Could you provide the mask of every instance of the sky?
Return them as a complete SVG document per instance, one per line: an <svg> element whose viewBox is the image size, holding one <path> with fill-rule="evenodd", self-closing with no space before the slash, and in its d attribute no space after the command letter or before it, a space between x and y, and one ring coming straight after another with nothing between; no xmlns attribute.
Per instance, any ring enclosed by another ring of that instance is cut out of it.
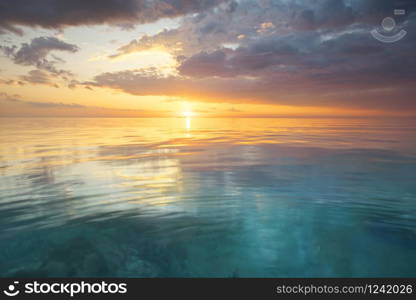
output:
<svg viewBox="0 0 416 300"><path fill-rule="evenodd" d="M206 117L338 116L416 116L415 88L416 68L416 0L140 0L0 0L0 116L165 117L195 116ZM394 36L402 31L407 34L401 39L391 43L379 41L370 33L375 30L386 36ZM394 18L395 25L392 29L380 25L386 17Z"/></svg>

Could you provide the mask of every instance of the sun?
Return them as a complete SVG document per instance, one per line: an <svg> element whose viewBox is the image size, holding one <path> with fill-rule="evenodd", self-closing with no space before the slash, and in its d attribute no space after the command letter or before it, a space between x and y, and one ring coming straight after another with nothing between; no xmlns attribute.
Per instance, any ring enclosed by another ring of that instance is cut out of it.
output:
<svg viewBox="0 0 416 300"><path fill-rule="evenodd" d="M184 111L183 114L184 117L189 118L193 116L193 115L192 111Z"/></svg>
<svg viewBox="0 0 416 300"><path fill-rule="evenodd" d="M190 118L194 116L194 114L192 110L192 104L188 102L185 101L181 103L180 114L182 117L186 118Z"/></svg>

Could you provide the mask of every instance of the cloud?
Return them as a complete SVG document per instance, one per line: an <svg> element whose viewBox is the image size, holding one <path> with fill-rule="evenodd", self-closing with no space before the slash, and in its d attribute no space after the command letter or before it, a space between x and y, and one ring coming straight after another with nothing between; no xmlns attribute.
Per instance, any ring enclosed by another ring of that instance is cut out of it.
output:
<svg viewBox="0 0 416 300"><path fill-rule="evenodd" d="M349 66L363 67L367 64L363 58L369 58L373 60L375 56L385 54L385 46L372 39L368 32L358 30L354 32L344 32L335 37L325 40L321 34L314 31L264 37L248 42L243 46L233 49L221 48L211 52L201 52L182 60L178 68L180 74L193 77L202 77L215 76L219 77L242 76L264 76L268 77L277 75L282 76L289 73L296 74L300 73L304 76L312 72L317 72ZM349 59L353 56L354 60Z"/></svg>
<svg viewBox="0 0 416 300"><path fill-rule="evenodd" d="M55 65L63 61L59 58L52 55L52 59L47 56L53 51L61 51L75 53L80 49L76 45L70 44L58 39L55 37L39 37L34 39L29 43L22 43L20 47L15 46L0 46L0 50L2 50L4 54L12 59L14 63L27 66L34 66L40 69L46 70L50 72L58 74L67 73L66 71L56 69Z"/></svg>
<svg viewBox="0 0 416 300"><path fill-rule="evenodd" d="M234 38L235 30L230 22L234 22L231 16L238 5L236 1L219 1L222 2L213 9L205 10L203 12L184 17L182 21L179 29L164 30L153 36L145 35L138 39L135 39L117 49L117 52L110 56L110 58L116 58L130 53L148 50L154 48L162 47L176 55L186 55L191 54L202 49L208 50L213 49L222 42L228 41L231 42ZM240 25L244 23L240 19Z"/></svg>
<svg viewBox="0 0 416 300"><path fill-rule="evenodd" d="M43 71L39 70L30 70L27 75L24 75L20 76L21 81L32 84L43 84L52 86L58 88L59 86L55 83L53 83L53 77L52 77L47 73Z"/></svg>
<svg viewBox="0 0 416 300"><path fill-rule="evenodd" d="M210 10L197 14L184 17L179 28L164 31L152 36L144 36L134 40L121 47L110 57L116 57L131 53L145 50L155 47L163 47L178 55L188 55L202 51L212 51L226 43L243 44L268 35L285 35L289 33L308 31L322 31L328 34L348 29L358 24L362 27L368 28L379 24L384 17L392 15L393 9L398 8L405 9L408 14L416 10L416 2L412 0L393 1L355 0L318 0L314 1L296 0L265 0L261 1L242 0L238 1L227 1Z"/></svg>
<svg viewBox="0 0 416 300"><path fill-rule="evenodd" d="M141 96L146 95L151 95L175 97L196 98L206 98L208 101L219 102L235 101L234 96L238 96L242 97L250 91L255 91L255 82L251 82L251 80L227 79L222 80L209 78L208 79L188 78L173 76L161 76L155 73L151 70L128 70L119 72L108 72L96 76L93 81L87 82L85 84L98 87L109 87L115 89L121 90L128 93Z"/></svg>
<svg viewBox="0 0 416 300"><path fill-rule="evenodd" d="M221 77L231 77L236 75L236 71L227 58L227 52L230 52L232 50L223 49L221 50L217 50L210 53L205 52L201 52L183 61L180 66L179 70L181 74L196 77L220 76Z"/></svg>
<svg viewBox="0 0 416 300"><path fill-rule="evenodd" d="M38 26L49 29L59 29L69 26L105 24L121 25L125 28L128 28L129 24L140 24L152 22L162 18L172 18L192 13L201 12L222 2L221 0L156 0L152 1L144 0L73 0L69 1L55 0L14 0L0 2L0 30L21 34L21 29L15 26L28 26L33 27Z"/></svg>
<svg viewBox="0 0 416 300"><path fill-rule="evenodd" d="M172 52L181 52L182 48L182 39L185 38L185 34L181 31L175 30L167 30L165 29L158 34L153 36L144 35L140 40L133 40L127 44L122 46L117 49L117 52L109 56L109 58L115 58L132 53L148 50L154 48L163 46L163 48L168 49Z"/></svg>
<svg viewBox="0 0 416 300"><path fill-rule="evenodd" d="M22 104L27 105L32 107L45 108L57 108L55 107L62 108L83 108L87 106L85 106L77 104L67 104L56 102L39 102L22 100L19 95L10 95L6 93L2 92L4 93L0 93L0 100L4 102L10 102Z"/></svg>
<svg viewBox="0 0 416 300"><path fill-rule="evenodd" d="M14 86L22 86L26 83L24 82L19 80L9 79L1 79L0 77L0 84Z"/></svg>
<svg viewBox="0 0 416 300"><path fill-rule="evenodd" d="M416 110L416 103L411 99L416 91L413 82L416 75L416 63L412 54L416 46L416 2L412 1L332 0L302 1L248 1L243 0L220 5L216 9L184 18L180 27L172 30L165 30L153 36L144 36L118 49L113 57L161 46L177 55L177 76L164 77L135 70L100 74L94 78L93 85L115 88L135 95L158 95L191 98L203 101L239 103L265 103L308 106L346 107L395 110L406 109ZM395 16L399 29L405 28L408 33L404 39L394 44L383 44L371 37L370 30L379 25L383 18L392 14L395 8L406 9L406 16Z"/></svg>
<svg viewBox="0 0 416 300"><path fill-rule="evenodd" d="M60 117L58 116L67 117L146 117L165 116L169 115L169 112L161 110L157 111L130 109L115 109L103 107L82 105L74 103L68 103L45 101L41 102L24 100L18 95L11 95L0 91L0 104L1 108L0 112L0 116L9 117L30 117L34 116L39 117Z"/></svg>
<svg viewBox="0 0 416 300"><path fill-rule="evenodd" d="M324 81L330 81L326 78L294 78L290 74L285 78L271 77L267 79L263 78L249 78L243 77L227 78L213 77L203 78L188 78L171 76L165 77L155 77L143 74L138 70L104 73L96 76L93 82L87 82L93 86L111 88L135 95L142 96L166 96L217 103L262 103L301 106L332 107L345 107L375 109L381 109L388 108L393 110L408 109L416 110L416 106L413 100L414 89L410 83L394 84L388 88L380 88L377 84L375 87L365 85L354 87L351 83L351 79L335 83L332 85Z"/></svg>
<svg viewBox="0 0 416 300"><path fill-rule="evenodd" d="M411 54L416 45L410 31L416 28L416 18L408 21L409 38L396 44L387 46L373 39L368 32L359 29L355 31L340 32L336 35L326 37L314 31L294 33L282 36L263 37L245 44L236 49L220 48L211 52L200 52L182 60L178 68L179 76L160 76L155 73L136 70L99 74L89 84L97 86L115 88L134 95L152 95L182 97L212 102L247 103L266 103L287 105L365 108L369 109L416 110L416 104L412 98L416 91L413 82L416 75L416 62Z"/></svg>

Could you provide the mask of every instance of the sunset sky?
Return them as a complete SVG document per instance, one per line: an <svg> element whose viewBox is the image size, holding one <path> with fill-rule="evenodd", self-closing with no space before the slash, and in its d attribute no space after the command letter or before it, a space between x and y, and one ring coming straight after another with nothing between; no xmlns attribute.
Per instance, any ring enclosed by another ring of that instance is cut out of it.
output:
<svg viewBox="0 0 416 300"><path fill-rule="evenodd" d="M281 116L416 115L416 74L416 1L342 0L158 0L69 0L0 0L0 116L162 116L240 117L249 116ZM395 43L383 43L373 38L370 33L387 16L395 17L398 29L406 30L407 36ZM394 9L405 9L405 15L393 16Z"/></svg>

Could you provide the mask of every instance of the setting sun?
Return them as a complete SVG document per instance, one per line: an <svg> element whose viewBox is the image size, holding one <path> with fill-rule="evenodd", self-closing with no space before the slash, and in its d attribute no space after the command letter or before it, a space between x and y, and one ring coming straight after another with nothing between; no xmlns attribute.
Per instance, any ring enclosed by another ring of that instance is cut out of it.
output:
<svg viewBox="0 0 416 300"><path fill-rule="evenodd" d="M189 118L193 116L193 113L190 111L184 111L183 114L184 117Z"/></svg>

